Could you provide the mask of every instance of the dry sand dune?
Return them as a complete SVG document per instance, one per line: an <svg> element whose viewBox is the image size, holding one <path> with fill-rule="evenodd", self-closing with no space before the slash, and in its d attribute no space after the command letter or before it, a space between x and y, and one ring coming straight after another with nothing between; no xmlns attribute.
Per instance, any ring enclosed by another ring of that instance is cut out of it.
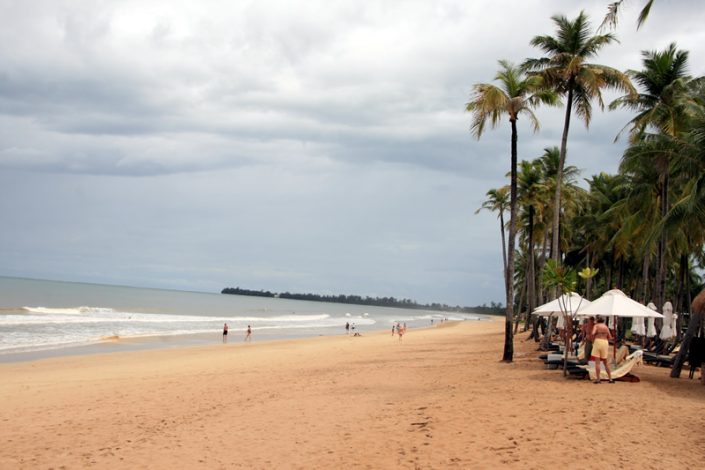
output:
<svg viewBox="0 0 705 470"><path fill-rule="evenodd" d="M500 363L503 321L461 323L408 332L401 344L387 333L360 337L330 337L288 342L242 344L71 357L0 365L0 469L75 468L371 468L606 468L699 468L705 460L705 388L697 381L668 379L668 370L642 365L635 370L642 382L593 385L588 381L565 380L558 371L544 371L532 344L517 337L514 364Z"/></svg>

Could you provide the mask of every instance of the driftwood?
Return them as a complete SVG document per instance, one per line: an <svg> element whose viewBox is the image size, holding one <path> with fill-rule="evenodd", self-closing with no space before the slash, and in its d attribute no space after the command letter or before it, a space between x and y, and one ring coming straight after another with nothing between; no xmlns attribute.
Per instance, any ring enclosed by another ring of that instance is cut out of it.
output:
<svg viewBox="0 0 705 470"><path fill-rule="evenodd" d="M682 341L680 350L675 359L670 375L673 378L679 378L680 376L682 367L687 357L692 340L703 328L703 320L705 317L705 287L693 300L691 307L691 312L688 327ZM705 379L703 383L705 386Z"/></svg>

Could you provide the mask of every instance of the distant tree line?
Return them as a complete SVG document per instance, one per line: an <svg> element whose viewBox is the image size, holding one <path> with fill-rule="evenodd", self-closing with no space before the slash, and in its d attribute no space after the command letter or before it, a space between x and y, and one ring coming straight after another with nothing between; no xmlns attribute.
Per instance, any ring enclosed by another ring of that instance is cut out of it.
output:
<svg viewBox="0 0 705 470"><path fill-rule="evenodd" d="M374 297L354 295L329 295L290 293L288 292L280 293L276 293L268 291L246 289L238 287L226 287L220 292L224 294L241 295L261 297L278 298L313 301L365 305L414 309L424 309L442 311L469 313L476 313L494 315L504 315L504 308L501 303L491 302L489 306L486 303L481 306L473 307L450 306L445 304L436 303L426 304L420 304L413 300L409 299L397 299L393 297Z"/></svg>

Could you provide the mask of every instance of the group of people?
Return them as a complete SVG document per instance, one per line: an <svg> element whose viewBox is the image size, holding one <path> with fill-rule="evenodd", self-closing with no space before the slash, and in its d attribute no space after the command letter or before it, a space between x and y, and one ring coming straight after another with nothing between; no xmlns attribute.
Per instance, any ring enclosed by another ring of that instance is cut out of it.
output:
<svg viewBox="0 0 705 470"><path fill-rule="evenodd" d="M228 335L229 328L227 323L224 323L223 332L223 343L227 343ZM251 340L252 334L252 330L250 325L247 326L246 335L244 341L246 342L250 342Z"/></svg>
<svg viewBox="0 0 705 470"><path fill-rule="evenodd" d="M352 331L352 335L355 336L360 336L362 335L358 332L354 330L356 330L355 324L354 323L350 324L350 322L346 322L345 328L346 330L346 334L349 335Z"/></svg>

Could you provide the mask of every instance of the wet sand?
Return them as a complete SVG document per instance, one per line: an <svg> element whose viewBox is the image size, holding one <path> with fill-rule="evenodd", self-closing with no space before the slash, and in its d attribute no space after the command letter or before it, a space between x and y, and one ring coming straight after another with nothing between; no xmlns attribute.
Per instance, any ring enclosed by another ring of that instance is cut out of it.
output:
<svg viewBox="0 0 705 470"><path fill-rule="evenodd" d="M589 381L565 380L559 371L544 370L533 342L524 342L521 334L515 342L515 360L511 365L499 362L503 344L503 321L467 322L408 332L402 343L385 333L249 344L235 343L197 347L84 355L0 364L0 468L211 468L522 468L697 468L705 459L705 434L701 431L705 409L705 389L698 380L668 378L668 369L642 365L634 370L642 382L593 385Z"/></svg>

